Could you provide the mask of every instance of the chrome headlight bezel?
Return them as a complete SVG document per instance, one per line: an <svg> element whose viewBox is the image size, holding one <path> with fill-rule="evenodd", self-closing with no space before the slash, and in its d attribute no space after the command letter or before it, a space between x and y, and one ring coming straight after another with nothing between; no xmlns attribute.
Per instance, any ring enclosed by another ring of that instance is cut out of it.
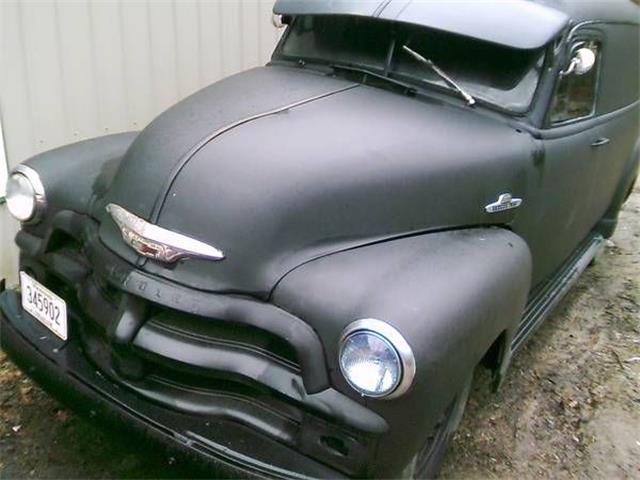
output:
<svg viewBox="0 0 640 480"><path fill-rule="evenodd" d="M340 338L339 345L338 363L342 374L349 385L360 394L366 397L380 399L391 399L396 398L406 393L413 383L416 371L416 364L414 355L410 346L403 336L393 327L387 323L377 319L368 318L355 321L348 325L343 331ZM353 384L347 373L343 370L342 363L342 356L347 339L358 333L368 333L381 339L389 345L394 351L400 363L400 377L394 388L389 391L379 395L374 395L361 391L357 386Z"/></svg>
<svg viewBox="0 0 640 480"><path fill-rule="evenodd" d="M32 168L25 165L19 165L11 171L7 180L7 189L5 199L10 214L19 221L24 224L33 224L40 221L47 207L47 203L44 186L38 173ZM33 208L29 216L20 216L15 214L11 208L11 201L9 187L12 180L16 176L20 176L27 181L31 188L33 197Z"/></svg>

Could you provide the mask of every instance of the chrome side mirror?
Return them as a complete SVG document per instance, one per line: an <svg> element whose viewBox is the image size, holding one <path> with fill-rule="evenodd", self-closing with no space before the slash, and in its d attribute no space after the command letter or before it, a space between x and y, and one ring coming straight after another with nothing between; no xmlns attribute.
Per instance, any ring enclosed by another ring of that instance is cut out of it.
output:
<svg viewBox="0 0 640 480"><path fill-rule="evenodd" d="M273 26L277 29L281 29L285 27L285 23L283 21L282 15L276 14L272 14L271 21Z"/></svg>
<svg viewBox="0 0 640 480"><path fill-rule="evenodd" d="M574 74L580 76L586 74L592 70L596 62L596 54L592 49L585 47L576 50L567 69L561 73L564 76Z"/></svg>

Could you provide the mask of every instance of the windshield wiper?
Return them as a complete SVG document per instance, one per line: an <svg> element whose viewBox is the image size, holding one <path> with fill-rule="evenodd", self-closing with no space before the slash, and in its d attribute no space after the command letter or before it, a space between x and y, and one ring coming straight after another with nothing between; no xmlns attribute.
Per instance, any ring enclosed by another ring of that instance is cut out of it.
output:
<svg viewBox="0 0 640 480"><path fill-rule="evenodd" d="M410 48L406 45L403 45L403 50L410 54L417 61L428 66L432 70L450 86L462 96L469 106L475 106L476 100L444 72L430 59L426 58Z"/></svg>
<svg viewBox="0 0 640 480"><path fill-rule="evenodd" d="M349 72L356 72L391 84L394 86L399 87L403 89L408 93L416 92L416 88L414 86L396 79L386 76L382 74L371 71L365 68L341 64L328 64L329 67L335 70L343 70Z"/></svg>

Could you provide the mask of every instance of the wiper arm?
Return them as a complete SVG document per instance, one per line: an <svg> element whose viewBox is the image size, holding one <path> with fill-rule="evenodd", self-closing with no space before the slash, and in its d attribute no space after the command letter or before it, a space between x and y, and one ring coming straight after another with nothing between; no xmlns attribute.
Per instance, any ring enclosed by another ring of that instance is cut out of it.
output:
<svg viewBox="0 0 640 480"><path fill-rule="evenodd" d="M396 79L371 71L365 68L357 67L348 65L338 64L329 64L328 66L333 69L338 70L342 70L350 72L357 72L383 81L404 89L408 92L414 92L417 90L414 86Z"/></svg>
<svg viewBox="0 0 640 480"><path fill-rule="evenodd" d="M443 71L430 59L426 58L410 48L406 45L403 45L403 50L410 54L417 61L426 65L431 69L451 87L455 90L462 96L469 106L475 106L476 100Z"/></svg>

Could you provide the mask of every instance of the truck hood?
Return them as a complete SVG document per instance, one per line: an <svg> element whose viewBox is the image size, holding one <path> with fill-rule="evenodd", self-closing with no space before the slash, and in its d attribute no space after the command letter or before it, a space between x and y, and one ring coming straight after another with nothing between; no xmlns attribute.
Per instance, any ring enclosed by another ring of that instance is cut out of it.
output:
<svg viewBox="0 0 640 480"><path fill-rule="evenodd" d="M501 192L523 197L526 186L525 165L532 160L530 137L505 124L464 107L413 98L296 69L269 66L243 73L208 87L163 113L142 132L128 151L102 204L114 203L159 226L209 244L224 251L226 259L217 262L190 258L169 266L150 260L142 260L124 243L114 222L101 212L101 239L109 248L147 271L195 288L211 291L244 292L266 297L280 279L298 265L333 252L426 231L494 223L503 224L512 221L514 212L486 214L484 206L495 201Z"/></svg>

